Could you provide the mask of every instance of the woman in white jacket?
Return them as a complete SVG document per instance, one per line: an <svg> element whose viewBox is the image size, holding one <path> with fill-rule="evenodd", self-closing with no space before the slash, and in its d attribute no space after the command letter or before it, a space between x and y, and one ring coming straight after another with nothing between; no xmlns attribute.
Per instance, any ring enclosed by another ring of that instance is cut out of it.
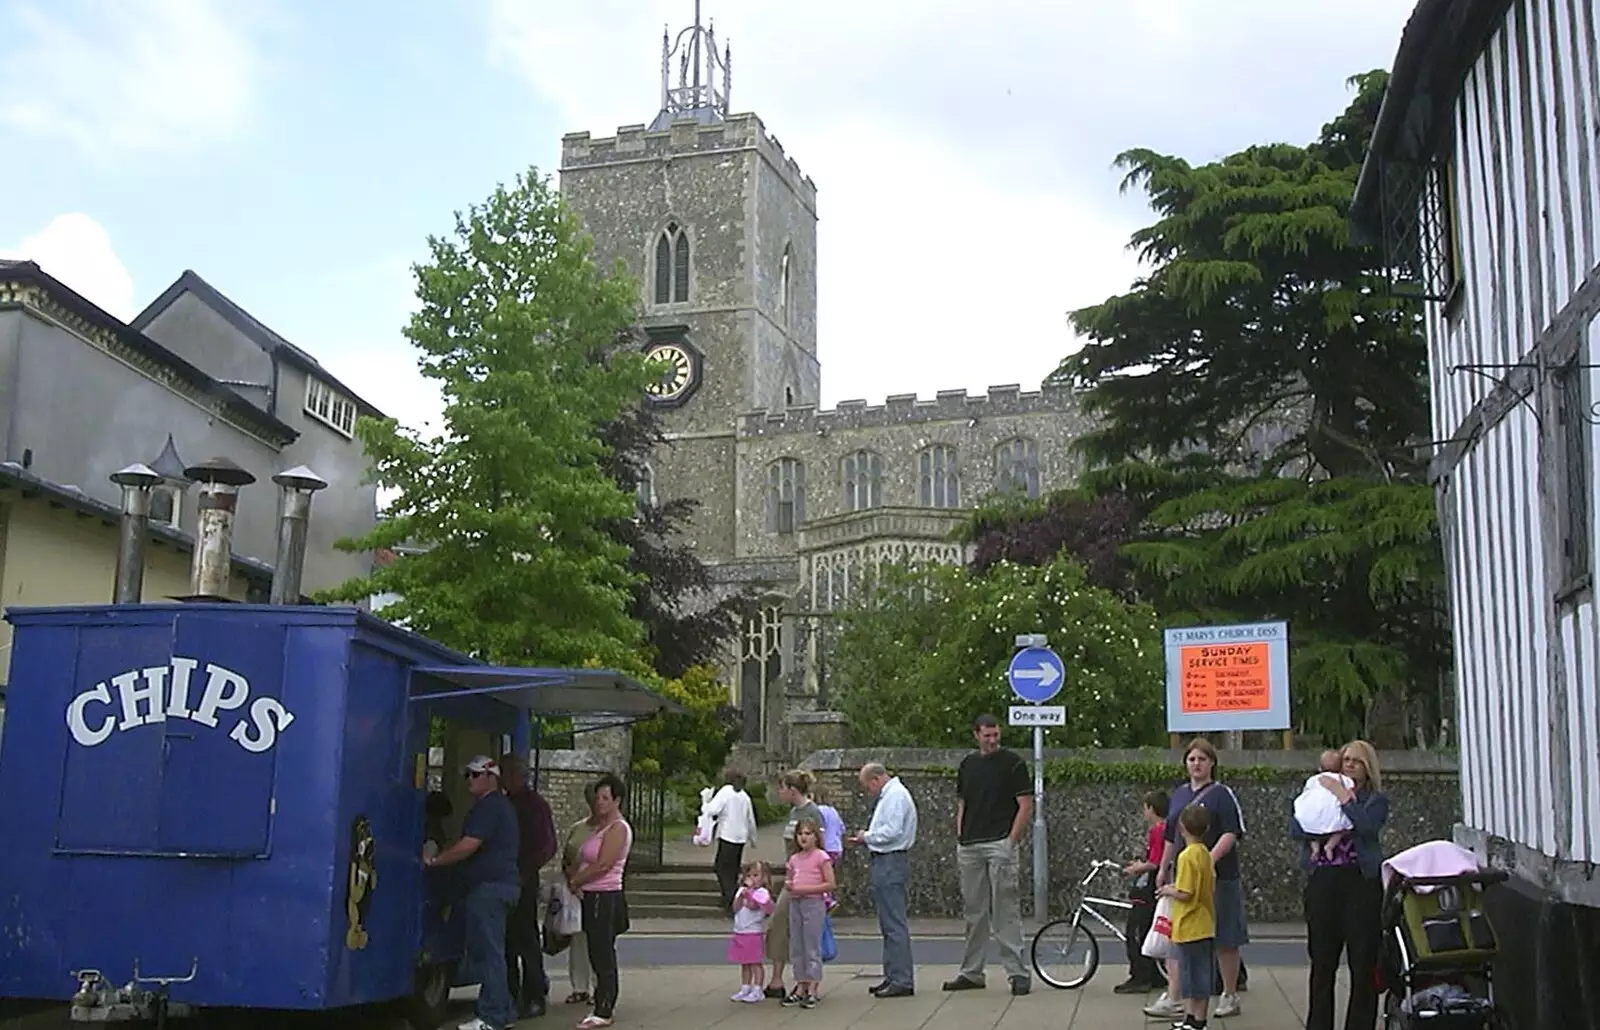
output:
<svg viewBox="0 0 1600 1030"><path fill-rule="evenodd" d="M714 866L724 907L730 909L739 884L743 853L745 846L755 847L757 839L757 823L752 802L745 790L747 779L742 773L732 772L726 778L726 783L702 806L701 815L715 819L714 838L716 842Z"/></svg>

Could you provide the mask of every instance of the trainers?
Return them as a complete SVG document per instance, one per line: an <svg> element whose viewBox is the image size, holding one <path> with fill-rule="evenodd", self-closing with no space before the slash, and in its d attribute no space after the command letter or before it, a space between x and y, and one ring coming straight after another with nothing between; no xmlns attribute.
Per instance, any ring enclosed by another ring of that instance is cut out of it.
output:
<svg viewBox="0 0 1600 1030"><path fill-rule="evenodd" d="M818 1003L818 998L814 995L804 995L799 1002L800 1007L807 1009L814 1008Z"/></svg>
<svg viewBox="0 0 1600 1030"><path fill-rule="evenodd" d="M491 1025L480 1018L475 1017L458 1026L458 1030L495 1030Z"/></svg>
<svg viewBox="0 0 1600 1030"><path fill-rule="evenodd" d="M742 1002L748 1000L751 989L751 985L742 985L739 989L730 996L730 1000L736 1002Z"/></svg>
<svg viewBox="0 0 1600 1030"><path fill-rule="evenodd" d="M797 989L785 995L780 1003L784 1007L793 1007L801 1004L802 998Z"/></svg>
<svg viewBox="0 0 1600 1030"><path fill-rule="evenodd" d="M1185 1015L1182 1004L1172 999L1164 991L1155 1001L1143 1008L1144 1014L1151 1017L1160 1018L1181 1017Z"/></svg>
<svg viewBox="0 0 1600 1030"><path fill-rule="evenodd" d="M1031 989L1031 980L1027 977L1012 977L1010 980L1010 991L1013 996L1025 996L1029 994Z"/></svg>
<svg viewBox="0 0 1600 1030"><path fill-rule="evenodd" d="M1157 985L1135 977L1130 977L1113 988L1113 994L1145 994Z"/></svg>
<svg viewBox="0 0 1600 1030"><path fill-rule="evenodd" d="M1241 1009L1236 995L1224 993L1220 996L1212 1013L1216 1017L1229 1017L1239 1015Z"/></svg>
<svg viewBox="0 0 1600 1030"><path fill-rule="evenodd" d="M761 986L753 985L746 989L745 995L741 1000L746 1003L760 1003L765 1000L765 996Z"/></svg>

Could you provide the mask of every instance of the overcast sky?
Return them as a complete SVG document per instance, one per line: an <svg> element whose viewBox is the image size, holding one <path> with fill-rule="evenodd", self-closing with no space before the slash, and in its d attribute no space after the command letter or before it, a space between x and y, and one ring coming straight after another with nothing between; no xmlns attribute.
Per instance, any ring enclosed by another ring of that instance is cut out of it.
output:
<svg viewBox="0 0 1600 1030"><path fill-rule="evenodd" d="M555 173L562 133L648 122L659 108L661 31L693 22L690 0L0 0L0 256L28 256L114 314L128 319L189 267L321 361L378 407L412 425L436 418L439 402L400 332L412 304L409 264L424 256L426 234L449 232L453 214L531 165ZM734 110L755 112L819 187L819 335L823 403L1016 382L1032 389L1075 346L1065 313L1124 289L1137 272L1125 240L1148 216L1139 194L1120 195L1114 155L1137 145L1205 161L1258 141L1306 142L1349 101L1348 75L1390 65L1413 0L995 0L983 4L930 0L704 0L704 13L732 48Z"/></svg>

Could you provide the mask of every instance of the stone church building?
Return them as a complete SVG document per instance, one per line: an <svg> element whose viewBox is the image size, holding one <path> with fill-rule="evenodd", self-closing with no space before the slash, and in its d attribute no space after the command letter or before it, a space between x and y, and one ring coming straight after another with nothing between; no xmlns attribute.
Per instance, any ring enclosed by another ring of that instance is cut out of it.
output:
<svg viewBox="0 0 1600 1030"><path fill-rule="evenodd" d="M652 394L670 438L651 461L648 490L653 498L693 497L701 504L688 535L696 552L726 588L757 591L764 600L760 614L745 626L727 669L733 701L744 715L743 750L753 760L780 761L821 738L802 727L827 722L825 655L829 618L877 563L899 560L960 561L965 554L948 532L991 489L1018 489L1033 495L1069 484L1076 470L1067 446L1087 425L1065 387L992 386L984 396L944 390L931 399L892 394L880 405L848 400L829 410L819 409L817 187L754 114L730 113L726 50L719 55L713 32L697 24L664 41L661 108L651 124L626 125L604 139L580 131L563 137L560 193L595 241L597 263L609 268L620 258L641 284L649 351L665 361L668 370ZM915 339L884 343L914 360Z"/></svg>

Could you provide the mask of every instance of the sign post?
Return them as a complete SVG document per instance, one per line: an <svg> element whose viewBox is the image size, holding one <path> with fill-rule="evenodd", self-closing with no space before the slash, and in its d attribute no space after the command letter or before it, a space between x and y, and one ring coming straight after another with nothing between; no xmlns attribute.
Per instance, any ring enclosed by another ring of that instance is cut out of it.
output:
<svg viewBox="0 0 1600 1030"><path fill-rule="evenodd" d="M1019 649L1009 665L1007 677L1013 693L1028 705L1010 706L1009 723L1013 726L1031 726L1033 730L1034 786L1033 831L1033 904L1035 918L1042 924L1048 913L1048 850L1044 814L1043 735L1045 726L1065 726L1065 707L1046 705L1060 690L1064 680L1064 665L1057 654L1045 646L1048 639L1042 633L1015 636L1015 646Z"/></svg>
<svg viewBox="0 0 1600 1030"><path fill-rule="evenodd" d="M1286 730L1292 727L1288 683L1288 627L1284 621L1258 624L1172 628L1164 630L1167 722L1168 732L1174 735L1217 731Z"/></svg>

